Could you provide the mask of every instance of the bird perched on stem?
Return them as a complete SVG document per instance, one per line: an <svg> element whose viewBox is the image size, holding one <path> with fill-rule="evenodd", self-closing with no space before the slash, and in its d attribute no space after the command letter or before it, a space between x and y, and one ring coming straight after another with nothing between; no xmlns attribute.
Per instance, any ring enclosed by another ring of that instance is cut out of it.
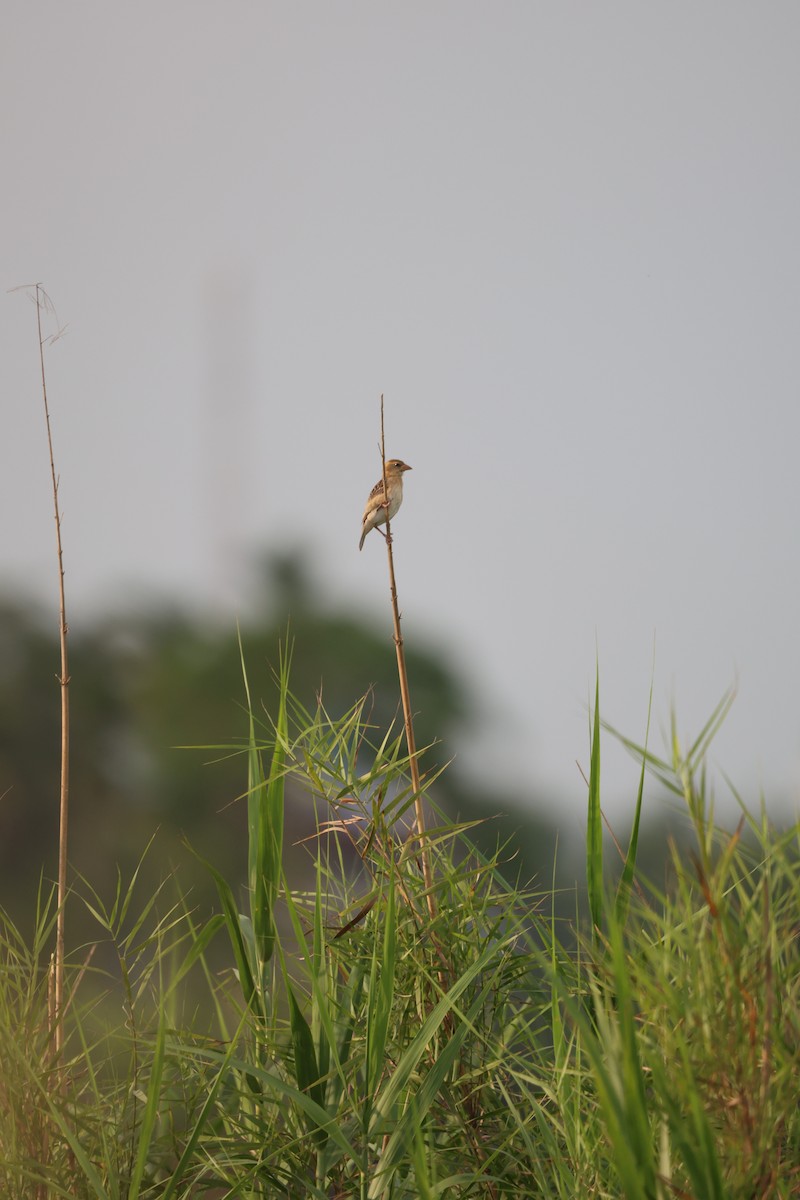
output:
<svg viewBox="0 0 800 1200"><path fill-rule="evenodd" d="M368 533L379 525L386 524L388 511L388 519L392 521L401 506L403 495L403 473L413 468L398 459L389 459L385 464L387 496L384 495L384 482L383 478L376 483L369 495L362 519L362 531L358 550L363 548L364 541Z"/></svg>

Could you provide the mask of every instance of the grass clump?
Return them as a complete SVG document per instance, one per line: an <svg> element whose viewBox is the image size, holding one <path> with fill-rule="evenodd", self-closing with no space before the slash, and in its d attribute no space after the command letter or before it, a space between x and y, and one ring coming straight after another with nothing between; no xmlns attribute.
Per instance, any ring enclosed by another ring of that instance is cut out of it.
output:
<svg viewBox="0 0 800 1200"><path fill-rule="evenodd" d="M45 951L54 917L46 905L30 947L7 926L0 942L0 1192L15 1196L168 1197L564 1197L790 1197L800 1188L800 1136L795 1077L800 1025L797 929L800 900L797 829L782 833L747 811L732 835L714 829L702 763L707 739L661 763L643 748L641 760L683 797L698 845L693 856L672 851L672 886L660 890L639 878L634 857L645 774L636 799L634 827L620 881L611 887L602 861L599 704L595 712L588 798L588 921L563 929L554 917L551 890L513 882L513 847L485 856L470 843L470 828L447 822L429 796L435 777L414 785L402 733L371 745L362 704L335 720L320 706L308 712L292 697L286 660L282 661L276 714L263 722L251 703L246 744L248 825L247 886L243 895L210 864L220 900L218 913L200 924L186 901L135 904L135 885L120 889L108 909L83 885L101 934L93 959L84 950L67 966L68 1005L61 1060L53 1060ZM283 808L304 801L316 810L316 834L306 842L308 877L288 877ZM100 986L115 998L121 1018L112 1029L100 1017ZM212 943L231 965L219 975L210 965ZM418 828L419 801L427 808L424 835ZM420 865L424 839L431 875Z"/></svg>

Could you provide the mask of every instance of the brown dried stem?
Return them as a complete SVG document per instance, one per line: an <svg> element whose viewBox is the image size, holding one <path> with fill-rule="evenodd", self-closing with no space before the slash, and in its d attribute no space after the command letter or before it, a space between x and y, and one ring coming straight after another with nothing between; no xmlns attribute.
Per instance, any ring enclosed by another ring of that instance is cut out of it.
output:
<svg viewBox="0 0 800 1200"><path fill-rule="evenodd" d="M47 295L37 282L35 292L42 387L50 462L55 517L59 588L59 616L61 667L59 681L61 697L61 761L59 835L56 940L54 970L54 1050L56 1061L60 1060L63 1048L65 928L65 906L67 886L68 807L69 791L69 710L68 627L66 618L64 576L59 499L59 479L56 473L46 382L41 314L43 306L50 307Z"/></svg>
<svg viewBox="0 0 800 1200"><path fill-rule="evenodd" d="M429 850L425 840L425 819L408 681L394 567L391 530L390 526L386 469L384 420L384 398L381 394L381 451L384 497L386 508L386 541L390 582L390 592L394 626L394 639L396 648L400 688L415 807L415 833L419 843L422 868L426 891L428 908L431 919L437 917Z"/></svg>

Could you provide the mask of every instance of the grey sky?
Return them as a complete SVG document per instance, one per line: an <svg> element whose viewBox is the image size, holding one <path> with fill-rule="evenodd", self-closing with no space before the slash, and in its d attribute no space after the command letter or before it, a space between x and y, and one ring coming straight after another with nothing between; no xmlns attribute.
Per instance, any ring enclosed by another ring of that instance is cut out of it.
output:
<svg viewBox="0 0 800 1200"><path fill-rule="evenodd" d="M693 735L737 673L741 691L713 756L747 794L800 795L797 502L800 287L800 8L794 3L700 5L467 3L428 4L7 4L0 50L3 287L43 280L70 332L48 355L48 377L60 471L72 622L150 589L237 610L240 551L265 544L309 546L325 593L389 624L384 555L377 537L357 553L360 510L377 473L378 399L386 393L389 452L413 464L397 534L397 571L407 634L438 638L484 695L492 728L465 756L528 796L549 788L556 803L584 803L575 757L586 763L586 705L599 648L603 713L632 737L643 736L655 638L654 749L674 696L682 733ZM33 309L20 295L4 295L0 325L2 580L50 596L54 571ZM608 746L606 802L635 793L635 769Z"/></svg>

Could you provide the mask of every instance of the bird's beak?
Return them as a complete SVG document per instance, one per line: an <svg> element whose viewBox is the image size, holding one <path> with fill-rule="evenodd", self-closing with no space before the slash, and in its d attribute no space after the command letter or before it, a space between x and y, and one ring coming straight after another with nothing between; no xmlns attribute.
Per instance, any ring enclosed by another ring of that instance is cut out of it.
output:
<svg viewBox="0 0 800 1200"><path fill-rule="evenodd" d="M404 472L410 470L412 470L412 467L407 464L404 464L403 470Z"/></svg>

